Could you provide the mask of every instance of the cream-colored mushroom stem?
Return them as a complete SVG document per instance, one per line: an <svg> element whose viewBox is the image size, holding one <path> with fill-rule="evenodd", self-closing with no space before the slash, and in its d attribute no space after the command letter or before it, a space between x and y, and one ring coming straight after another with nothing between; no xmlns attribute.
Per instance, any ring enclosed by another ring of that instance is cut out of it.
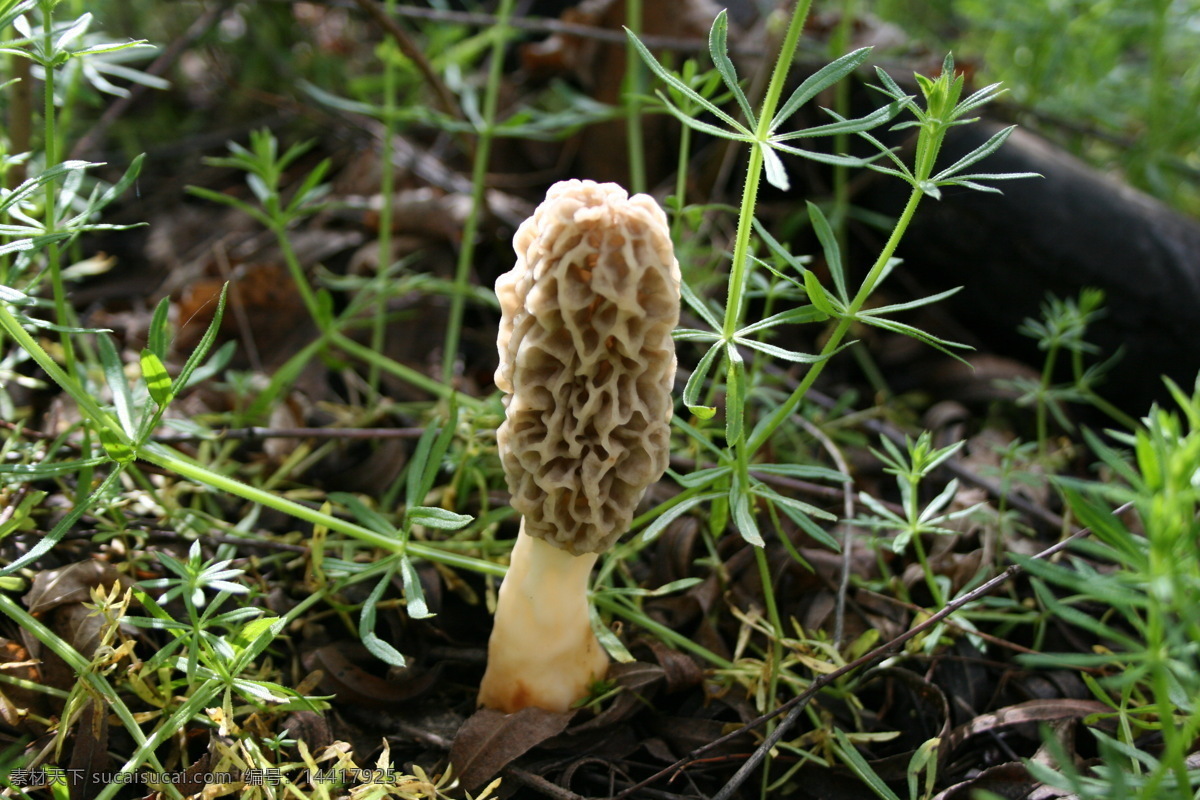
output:
<svg viewBox="0 0 1200 800"><path fill-rule="evenodd" d="M591 629L587 594L589 578L598 554L573 555L558 547L524 533L524 519L515 543L507 575L501 584L492 634L489 642L488 663L479 694L479 705L511 713L529 706L560 712L567 711L576 701L587 696L591 684L603 678L608 668L608 657Z"/></svg>

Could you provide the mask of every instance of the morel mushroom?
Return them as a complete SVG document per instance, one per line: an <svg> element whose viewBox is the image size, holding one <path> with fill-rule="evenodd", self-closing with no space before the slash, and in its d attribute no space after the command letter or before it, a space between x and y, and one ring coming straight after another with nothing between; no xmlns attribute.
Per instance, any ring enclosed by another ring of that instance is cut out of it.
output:
<svg viewBox="0 0 1200 800"><path fill-rule="evenodd" d="M587 695L591 683L603 678L609 660L590 627L587 594L591 566L626 530L647 487L660 478L668 462L671 391L677 361L671 335L679 317L680 277L664 212L649 195L630 197L618 185L572 180L558 183L515 235L516 265L495 284L502 311L498 343L500 363L494 380L505 394L506 418L496 435L514 509L522 514L521 528L499 596L479 704L511 713L529 705L562 712Z"/></svg>

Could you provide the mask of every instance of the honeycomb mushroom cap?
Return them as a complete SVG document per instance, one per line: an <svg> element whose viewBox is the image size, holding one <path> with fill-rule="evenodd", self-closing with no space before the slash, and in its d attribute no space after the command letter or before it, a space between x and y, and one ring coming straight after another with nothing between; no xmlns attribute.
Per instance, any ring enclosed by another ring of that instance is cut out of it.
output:
<svg viewBox="0 0 1200 800"><path fill-rule="evenodd" d="M630 196L618 185L572 180L555 184L533 215L522 224L515 235L516 266L496 281L502 312L498 344L500 361L495 384L506 393L506 420L497 431L499 448L514 508L525 517L525 532L575 554L606 551L626 529L647 487L660 478L668 462L669 430L676 359L671 334L679 319L680 277L665 213L649 195Z"/></svg>

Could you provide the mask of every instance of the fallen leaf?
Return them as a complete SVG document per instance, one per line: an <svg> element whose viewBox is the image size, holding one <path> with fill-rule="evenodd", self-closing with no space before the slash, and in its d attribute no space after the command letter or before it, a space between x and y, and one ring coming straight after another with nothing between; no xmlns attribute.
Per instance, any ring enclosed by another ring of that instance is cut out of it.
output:
<svg viewBox="0 0 1200 800"><path fill-rule="evenodd" d="M494 709L481 709L467 719L457 733L450 754L450 760L462 786L469 792L473 792L497 774L507 765L541 743L563 732L572 718L573 713L556 713L533 707L528 707L510 715Z"/></svg>
<svg viewBox="0 0 1200 800"><path fill-rule="evenodd" d="M107 587L119 581L124 587L130 583L128 578L120 574L112 563L90 560L74 563L57 569L42 571L34 576L30 589L23 599L30 614L39 615L51 609L70 603L90 602L91 590L96 587Z"/></svg>

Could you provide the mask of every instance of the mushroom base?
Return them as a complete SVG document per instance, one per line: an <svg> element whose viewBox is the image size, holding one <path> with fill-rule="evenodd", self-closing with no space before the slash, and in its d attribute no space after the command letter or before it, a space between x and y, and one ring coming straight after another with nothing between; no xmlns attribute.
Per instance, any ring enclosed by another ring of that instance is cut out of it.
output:
<svg viewBox="0 0 1200 800"><path fill-rule="evenodd" d="M577 556L524 533L524 521L513 550L509 570L501 585L488 652L488 664L479 691L478 705L510 713L531 706L562 713L588 694L591 684L605 676L610 661L591 629L587 596L589 576L598 554L590 553Z"/></svg>

